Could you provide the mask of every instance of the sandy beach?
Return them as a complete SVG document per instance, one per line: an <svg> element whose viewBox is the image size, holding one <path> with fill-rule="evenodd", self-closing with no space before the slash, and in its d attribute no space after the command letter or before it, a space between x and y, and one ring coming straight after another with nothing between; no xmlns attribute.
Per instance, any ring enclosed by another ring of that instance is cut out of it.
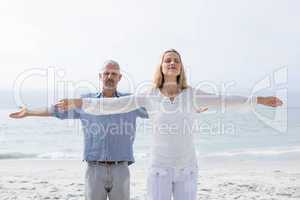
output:
<svg viewBox="0 0 300 200"><path fill-rule="evenodd" d="M300 164L299 160L285 161L240 161L225 160L227 161L199 160L206 165L199 166L198 199L209 200L233 199L250 200L271 200L300 199ZM18 199L22 200L33 199L58 199L67 200L84 199L84 181L85 163L78 160L0 160L0 200ZM130 167L131 171L131 199L138 200L146 199L146 192L145 188L146 180L146 169L141 164L137 163Z"/></svg>

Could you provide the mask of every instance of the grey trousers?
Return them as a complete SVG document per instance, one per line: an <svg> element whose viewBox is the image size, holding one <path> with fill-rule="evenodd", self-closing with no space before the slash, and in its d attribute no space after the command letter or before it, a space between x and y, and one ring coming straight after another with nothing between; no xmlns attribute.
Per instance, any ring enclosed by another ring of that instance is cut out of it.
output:
<svg viewBox="0 0 300 200"><path fill-rule="evenodd" d="M115 165L101 164L94 164L88 163L85 178L85 200L107 200L108 197L111 200L130 200L130 175L128 166L127 162Z"/></svg>

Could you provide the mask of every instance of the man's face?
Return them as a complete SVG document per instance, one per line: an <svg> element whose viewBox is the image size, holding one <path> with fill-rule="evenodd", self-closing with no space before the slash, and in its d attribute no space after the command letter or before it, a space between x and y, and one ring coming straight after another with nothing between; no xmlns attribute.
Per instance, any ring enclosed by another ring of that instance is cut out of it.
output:
<svg viewBox="0 0 300 200"><path fill-rule="evenodd" d="M119 81L120 81L122 76L119 69L116 65L109 63L104 67L104 71L101 73L100 74L100 78L102 81L102 82L104 89L116 89Z"/></svg>

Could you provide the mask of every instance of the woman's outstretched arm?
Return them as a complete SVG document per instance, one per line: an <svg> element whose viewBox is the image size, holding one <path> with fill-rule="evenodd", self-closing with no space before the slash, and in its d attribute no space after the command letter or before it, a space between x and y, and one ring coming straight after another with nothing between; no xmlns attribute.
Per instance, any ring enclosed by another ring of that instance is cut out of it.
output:
<svg viewBox="0 0 300 200"><path fill-rule="evenodd" d="M193 103L196 108L199 107L218 108L223 109L223 108L227 109L234 108L250 108L256 105L257 104L265 105L266 106L277 107L282 105L284 103L278 98L273 96L267 97L259 97L253 96L255 97L234 96L218 95L211 95L213 94L208 95L198 94L198 93L194 91L193 94Z"/></svg>

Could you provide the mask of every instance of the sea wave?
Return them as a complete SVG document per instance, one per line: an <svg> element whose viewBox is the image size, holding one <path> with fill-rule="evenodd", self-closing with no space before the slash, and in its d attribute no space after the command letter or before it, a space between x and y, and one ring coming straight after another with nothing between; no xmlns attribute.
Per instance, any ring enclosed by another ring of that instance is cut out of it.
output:
<svg viewBox="0 0 300 200"><path fill-rule="evenodd" d="M51 153L46 153L40 154L36 157L39 159L68 159L66 160L73 159L79 159L81 158L81 154L79 152L78 154L74 153L58 152L49 152Z"/></svg>
<svg viewBox="0 0 300 200"><path fill-rule="evenodd" d="M19 159L32 158L36 158L37 156L37 154L27 154L16 152L13 152L9 153L1 153L0 156L0 160L3 159Z"/></svg>
<svg viewBox="0 0 300 200"><path fill-rule="evenodd" d="M81 159L81 154L73 154L62 152L53 152L37 154L25 153L13 152L9 152L11 153L0 153L0 160L9 159L51 159L64 159L68 160L77 159Z"/></svg>
<svg viewBox="0 0 300 200"><path fill-rule="evenodd" d="M296 146L296 147L285 148L275 149L270 148L266 149L252 149L236 151L219 152L215 153L203 154L199 156L205 158L216 157L233 157L250 156L261 157L261 156L265 157L272 156L280 156L296 154L300 154L300 146Z"/></svg>

